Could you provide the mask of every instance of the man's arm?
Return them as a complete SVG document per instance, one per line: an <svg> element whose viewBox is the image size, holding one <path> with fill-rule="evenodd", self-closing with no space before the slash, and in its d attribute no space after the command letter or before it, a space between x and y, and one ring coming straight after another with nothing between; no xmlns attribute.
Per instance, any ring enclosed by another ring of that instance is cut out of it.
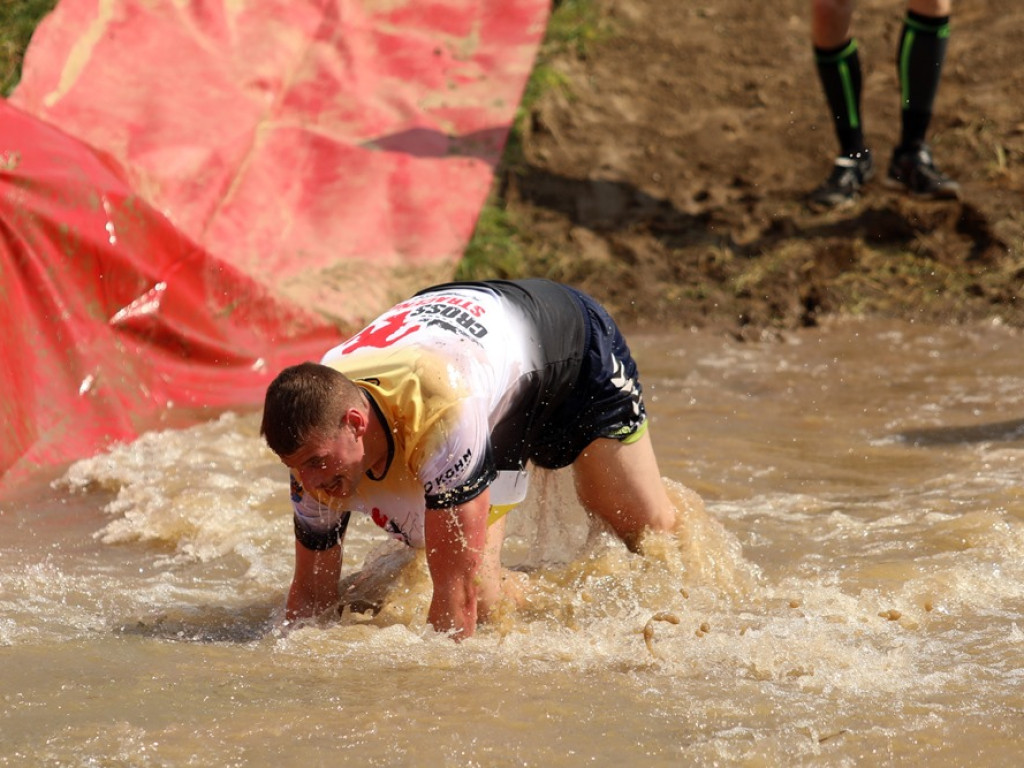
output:
<svg viewBox="0 0 1024 768"><path fill-rule="evenodd" d="M339 600L338 586L342 563L342 546L338 543L326 550L315 550L307 548L297 539L295 545L295 570L286 605L286 619L290 621L315 616L323 612Z"/></svg>
<svg viewBox="0 0 1024 768"><path fill-rule="evenodd" d="M425 537L427 562L433 584L433 595L428 614L428 621L438 632L452 632L455 639L463 639L474 635L477 621L477 606L480 572L486 542L490 492L486 490L467 503L448 509L439 510L427 509L425 516Z"/></svg>

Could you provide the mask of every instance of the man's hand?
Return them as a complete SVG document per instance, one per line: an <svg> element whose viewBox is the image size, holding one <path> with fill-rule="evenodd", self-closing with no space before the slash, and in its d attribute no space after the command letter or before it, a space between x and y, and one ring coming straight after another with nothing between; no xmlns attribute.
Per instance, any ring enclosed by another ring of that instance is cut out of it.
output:
<svg viewBox="0 0 1024 768"><path fill-rule="evenodd" d="M476 630L480 571L486 543L489 506L489 490L463 505L443 510L426 510L425 523L426 557L433 584L433 594L427 620L437 632L450 632L457 641L472 636Z"/></svg>
<svg viewBox="0 0 1024 768"><path fill-rule="evenodd" d="M319 615L337 602L339 598L338 587L342 562L342 548L339 544L322 551L308 549L298 541L295 541L295 571L286 606L286 620L290 622Z"/></svg>

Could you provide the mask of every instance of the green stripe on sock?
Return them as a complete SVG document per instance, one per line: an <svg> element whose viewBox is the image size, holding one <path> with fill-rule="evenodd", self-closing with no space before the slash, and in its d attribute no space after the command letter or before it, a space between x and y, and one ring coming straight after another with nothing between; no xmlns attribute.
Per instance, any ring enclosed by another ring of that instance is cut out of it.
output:
<svg viewBox="0 0 1024 768"><path fill-rule="evenodd" d="M844 48L837 52L829 54L815 53L817 63L828 65L835 65L842 85L843 97L846 107L849 124L851 128L856 129L860 127L860 123L855 94L849 67L847 60L859 50L857 41L854 37Z"/></svg>
<svg viewBox="0 0 1024 768"><path fill-rule="evenodd" d="M860 127L855 94L848 64L844 60L838 63L838 69L842 83L844 98L846 105L850 127L855 129Z"/></svg>
<svg viewBox="0 0 1024 768"><path fill-rule="evenodd" d="M901 87L902 107L904 110L908 107L910 100L910 83L909 68L910 56L913 46L915 38L915 32L911 29L910 20L908 20L908 25L904 37L899 66Z"/></svg>
<svg viewBox="0 0 1024 768"><path fill-rule="evenodd" d="M847 58L857 51L858 47L856 39L851 39L848 45L838 52L830 54L824 54L816 53L816 60L821 63L830 64L839 63Z"/></svg>

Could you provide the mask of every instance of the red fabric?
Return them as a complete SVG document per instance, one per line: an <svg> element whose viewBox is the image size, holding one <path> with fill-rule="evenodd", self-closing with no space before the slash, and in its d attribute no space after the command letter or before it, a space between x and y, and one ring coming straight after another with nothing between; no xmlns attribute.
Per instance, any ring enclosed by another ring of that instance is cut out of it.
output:
<svg viewBox="0 0 1024 768"><path fill-rule="evenodd" d="M5 439L0 442L0 492L8 489L38 469L88 455L115 440L127 440L158 424L169 408L240 407L260 403L265 386L283 365L317 358L342 335L321 317L274 299L255 281L195 245L130 189L115 161L0 100L0 340L0 380L4 385L0 406Z"/></svg>
<svg viewBox="0 0 1024 768"><path fill-rule="evenodd" d="M447 278L472 233L547 20L548 0L155 0L63 0L38 28L27 52L20 85L0 110L0 373L5 438L0 444L0 495L38 469L91 454L114 440L128 440L166 420L171 403L179 410L257 405L270 378L289 362L313 359L386 306L425 284Z"/></svg>
<svg viewBox="0 0 1024 768"><path fill-rule="evenodd" d="M468 240L487 193L547 19L549 0L217 0L62 0L32 42L13 102L115 157L126 168L132 187L196 242L296 302L311 303L346 325L357 326L415 287L449 277Z"/></svg>

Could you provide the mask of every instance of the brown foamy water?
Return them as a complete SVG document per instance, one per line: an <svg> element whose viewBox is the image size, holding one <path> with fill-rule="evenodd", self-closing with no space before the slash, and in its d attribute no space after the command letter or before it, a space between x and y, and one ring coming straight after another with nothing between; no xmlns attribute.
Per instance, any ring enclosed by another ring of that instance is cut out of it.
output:
<svg viewBox="0 0 1024 768"><path fill-rule="evenodd" d="M588 523L559 473L536 476L528 504L510 517L506 562L523 572L525 604L458 646L423 626L430 585L419 561L405 567L379 615L347 614L286 633L276 628L292 568L292 534L284 472L258 438L255 414L230 415L190 429L155 433L68 468L52 485L42 482L1 506L0 540L0 766L463 765L495 766L664 765L1015 765L1024 744L1024 600L1024 491L1024 372L1020 332L996 326L953 328L852 321L763 344L741 344L703 333L633 336L664 476L701 492L709 514L679 539L655 537L640 558ZM347 574L386 550L381 532L364 520L353 527L346 553Z"/></svg>

